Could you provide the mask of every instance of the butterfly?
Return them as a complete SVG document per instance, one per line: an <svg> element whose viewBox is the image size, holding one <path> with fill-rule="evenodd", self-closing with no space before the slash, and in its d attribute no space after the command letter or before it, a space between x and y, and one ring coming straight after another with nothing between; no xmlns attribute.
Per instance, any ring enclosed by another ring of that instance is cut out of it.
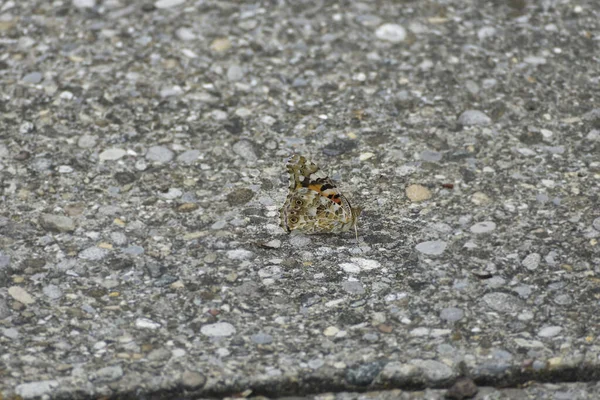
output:
<svg viewBox="0 0 600 400"><path fill-rule="evenodd" d="M294 230L309 234L322 233L338 233L347 231L351 228L354 228L358 244L357 220L362 210L358 208L353 208L331 179L314 163L299 155L295 154L288 158L286 166L289 174L290 182L288 195L280 211L281 227L289 233Z"/></svg>

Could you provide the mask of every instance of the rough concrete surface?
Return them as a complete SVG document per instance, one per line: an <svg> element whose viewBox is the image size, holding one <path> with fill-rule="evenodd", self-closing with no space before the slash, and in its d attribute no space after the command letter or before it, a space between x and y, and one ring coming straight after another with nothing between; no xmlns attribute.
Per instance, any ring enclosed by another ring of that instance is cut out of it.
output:
<svg viewBox="0 0 600 400"><path fill-rule="evenodd" d="M600 6L597 0L278 1L248 2L205 0L1 0L0 9L0 399L193 398L235 396L310 396L336 399L389 397L418 398L599 398L600 367ZM286 157L295 152L311 157L335 180L353 205L364 208L359 220L359 244L351 232L335 235L288 235L279 227L278 210L287 195Z"/></svg>

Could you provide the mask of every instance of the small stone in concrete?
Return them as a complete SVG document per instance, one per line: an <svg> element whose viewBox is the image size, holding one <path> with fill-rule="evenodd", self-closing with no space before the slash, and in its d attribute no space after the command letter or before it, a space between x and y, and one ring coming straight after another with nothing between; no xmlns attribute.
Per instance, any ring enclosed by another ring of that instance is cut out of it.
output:
<svg viewBox="0 0 600 400"><path fill-rule="evenodd" d="M473 233L478 234L487 233L491 232L496 229L496 225L494 222L490 221L484 221L475 224L471 226L470 231Z"/></svg>
<svg viewBox="0 0 600 400"><path fill-rule="evenodd" d="M187 389L198 389L203 387L206 383L206 378L203 374L193 371L185 371L182 375L181 381L183 386Z"/></svg>
<svg viewBox="0 0 600 400"><path fill-rule="evenodd" d="M25 135L26 134L34 131L35 127L35 126L32 122L28 121L26 121L22 123L19 128L19 132L21 135Z"/></svg>
<svg viewBox="0 0 600 400"><path fill-rule="evenodd" d="M123 370L121 366L117 365L115 366L109 366L99 369L96 373L96 379L101 382L111 382L121 378L123 375Z"/></svg>
<svg viewBox="0 0 600 400"><path fill-rule="evenodd" d="M242 69L239 65L233 64L231 65L230 65L227 71L227 76L228 80L233 82L238 81L239 81L243 78L244 74L243 70Z"/></svg>
<svg viewBox="0 0 600 400"><path fill-rule="evenodd" d="M420 370L417 366L410 364L405 364L397 361L393 361L386 364L384 368L381 372L380 377L384 382L391 382L395 383L406 382L412 380L419 375Z"/></svg>
<svg viewBox="0 0 600 400"><path fill-rule="evenodd" d="M341 331L338 328L334 326L329 326L331 327L327 327L323 332L324 335L329 337L334 336Z"/></svg>
<svg viewBox="0 0 600 400"><path fill-rule="evenodd" d="M53 165L52 160L50 160L46 158L41 157L39 158L35 158L35 159L31 161L31 167L38 172L42 173L48 171L52 166Z"/></svg>
<svg viewBox="0 0 600 400"><path fill-rule="evenodd" d="M397 24L387 23L382 25L375 31L375 35L378 39L386 41L393 43L399 43L405 40L407 33L405 29L401 26Z"/></svg>
<svg viewBox="0 0 600 400"><path fill-rule="evenodd" d="M271 248L280 248L281 246L281 241L278 239L274 239L272 240L267 242L263 244L264 247Z"/></svg>
<svg viewBox="0 0 600 400"><path fill-rule="evenodd" d="M167 192L165 192L159 193L159 196L164 199L169 200L173 200L182 196L183 192L180 189L176 188L169 188Z"/></svg>
<svg viewBox="0 0 600 400"><path fill-rule="evenodd" d="M39 221L42 227L48 231L61 232L71 232L75 230L75 225L74 221L70 218L65 216L60 215L46 214L42 214Z"/></svg>
<svg viewBox="0 0 600 400"><path fill-rule="evenodd" d="M554 299L554 302L559 305L570 305L573 301L572 297L568 294L566 293L565 293L557 295Z"/></svg>
<svg viewBox="0 0 600 400"><path fill-rule="evenodd" d="M172 356L172 351L169 350L161 347L153 350L148 353L146 357L149 361L165 361L169 360Z"/></svg>
<svg viewBox="0 0 600 400"><path fill-rule="evenodd" d="M13 286L8 289L8 293L13 299L18 301L24 304L33 304L35 301L31 295L26 291L22 288L17 286Z"/></svg>
<svg viewBox="0 0 600 400"><path fill-rule="evenodd" d="M172 160L174 156L174 154L171 150L164 146L153 146L148 149L145 157L147 160L160 163L166 163Z"/></svg>
<svg viewBox="0 0 600 400"><path fill-rule="evenodd" d="M94 261L98 261L104 259L111 252L107 249L102 248L94 246L83 250L77 256L82 259Z"/></svg>
<svg viewBox="0 0 600 400"><path fill-rule="evenodd" d="M175 33L176 35L180 40L187 41L193 40L197 38L197 35L190 29L185 27L181 27L177 29Z"/></svg>
<svg viewBox="0 0 600 400"><path fill-rule="evenodd" d="M127 153L124 149L116 148L112 148L104 151L100 153L98 157L100 161L113 161L118 160L126 155Z"/></svg>
<svg viewBox="0 0 600 400"><path fill-rule="evenodd" d="M97 142L97 137L93 135L84 134L79 138L77 143L78 147L83 148L92 148L96 146Z"/></svg>
<svg viewBox="0 0 600 400"><path fill-rule="evenodd" d="M449 322L454 322L459 320L463 318L464 316L464 312L462 309L454 307L450 307L442 310L440 314L440 318Z"/></svg>
<svg viewBox="0 0 600 400"><path fill-rule="evenodd" d="M4 336L12 340L17 339L19 335L19 333L17 329L13 328L4 328L2 332L3 336Z"/></svg>
<svg viewBox="0 0 600 400"><path fill-rule="evenodd" d="M58 381L54 380L48 380L44 381L38 381L20 384L21 385L16 386L15 391L16 394L24 399L31 399L46 396L55 388L59 386Z"/></svg>
<svg viewBox="0 0 600 400"><path fill-rule="evenodd" d="M199 150L187 150L179 155L177 158L177 161L183 163L187 164L191 164L198 160L201 154Z"/></svg>
<svg viewBox="0 0 600 400"><path fill-rule="evenodd" d="M449 388L445 395L446 399L457 400L461 400L473 398L477 394L478 390L477 386L473 380L469 378L460 378Z"/></svg>
<svg viewBox="0 0 600 400"><path fill-rule="evenodd" d="M254 161L259 160L255 150L254 145L251 141L247 140L242 140L235 143L232 148L234 153L245 159L249 161Z"/></svg>
<svg viewBox="0 0 600 400"><path fill-rule="evenodd" d="M595 230L600 231L600 217L598 217L592 222L592 226Z"/></svg>
<svg viewBox="0 0 600 400"><path fill-rule="evenodd" d="M185 3L186 0L157 0L154 5L158 9L165 9L175 7Z"/></svg>
<svg viewBox="0 0 600 400"><path fill-rule="evenodd" d="M377 260L361 258L352 258L351 261L355 264L363 271L367 271L381 268L381 264Z"/></svg>
<svg viewBox="0 0 600 400"><path fill-rule="evenodd" d="M547 326L543 328L538 332L538 336L546 338L551 338L558 335L562 331L562 327L558 326Z"/></svg>
<svg viewBox="0 0 600 400"><path fill-rule="evenodd" d="M231 324L226 322L219 322L217 323L205 325L201 327L201 333L207 336L212 337L224 337L234 335L236 331L235 327Z"/></svg>
<svg viewBox="0 0 600 400"><path fill-rule="evenodd" d="M47 297L53 300L61 298L63 294L61 290L58 286L51 284L48 285L43 287L42 291Z"/></svg>
<svg viewBox="0 0 600 400"><path fill-rule="evenodd" d="M345 379L349 384L359 386L369 386L381 371L385 364L382 362L371 362L373 363L361 364L357 366L346 369Z"/></svg>
<svg viewBox="0 0 600 400"><path fill-rule="evenodd" d="M25 83L33 84L37 84L41 82L43 77L41 73L36 71L27 74L22 78L22 82Z"/></svg>
<svg viewBox="0 0 600 400"><path fill-rule="evenodd" d="M253 343L260 344L269 344L273 342L273 338L271 335L261 332L251 336L251 339Z"/></svg>
<svg viewBox="0 0 600 400"><path fill-rule="evenodd" d="M220 230L226 227L227 225L227 221L225 220L221 220L217 221L210 226L210 229L215 230Z"/></svg>
<svg viewBox="0 0 600 400"><path fill-rule="evenodd" d="M161 324L146 318L138 318L135 322L135 326L138 328L154 330L160 328Z"/></svg>
<svg viewBox="0 0 600 400"><path fill-rule="evenodd" d="M0 250L0 269L3 269L9 266L10 264L11 259L10 256L3 254Z"/></svg>
<svg viewBox="0 0 600 400"><path fill-rule="evenodd" d="M513 313L519 311L523 308L523 303L516 297L510 294L505 293L501 292L494 292L485 294L482 298L482 301L490 308L495 311L509 313Z"/></svg>
<svg viewBox="0 0 600 400"><path fill-rule="evenodd" d="M444 251L447 245L447 242L439 240L429 241L419 243L415 248L418 251L423 254L430 255L441 255Z"/></svg>
<svg viewBox="0 0 600 400"><path fill-rule="evenodd" d="M492 120L484 113L478 110L467 110L460 115L458 119L458 123L464 126L486 126L491 124Z"/></svg>
<svg viewBox="0 0 600 400"><path fill-rule="evenodd" d="M217 38L211 43L210 48L212 50L216 52L224 52L230 49L231 47L231 41L227 38Z"/></svg>
<svg viewBox="0 0 600 400"><path fill-rule="evenodd" d="M484 26L479 29L477 33L478 39L481 41L494 36L496 35L496 28L495 28L491 26Z"/></svg>
<svg viewBox="0 0 600 400"><path fill-rule="evenodd" d="M254 257L254 253L250 251L243 249L237 249L235 250L228 250L226 254L229 259L236 260L244 260L251 259Z"/></svg>
<svg viewBox="0 0 600 400"><path fill-rule="evenodd" d="M438 384L448 380L453 377L454 373L452 369L445 364L438 361L432 360L417 360L412 363L421 368L425 377L429 381L434 384Z"/></svg>
<svg viewBox="0 0 600 400"><path fill-rule="evenodd" d="M524 267L531 271L536 270L538 267L540 263L541 259L541 255L538 253L531 253L523 259L522 264Z"/></svg>
<svg viewBox="0 0 600 400"><path fill-rule="evenodd" d="M354 263L341 263L340 266L344 272L352 274L357 274L361 272L361 270L359 266Z"/></svg>
<svg viewBox="0 0 600 400"><path fill-rule="evenodd" d="M413 202L419 202L424 201L430 199L432 195L429 189L421 185L415 184L407 187L405 191L408 198Z"/></svg>
<svg viewBox="0 0 600 400"><path fill-rule="evenodd" d="M118 246L122 246L126 244L127 244L127 236L122 232L116 231L118 232L111 232L110 236L112 243Z"/></svg>
<svg viewBox="0 0 600 400"><path fill-rule="evenodd" d="M136 245L132 245L122 249L122 253L126 254L135 255L139 255L143 254L145 250L144 249L143 247Z"/></svg>
<svg viewBox="0 0 600 400"><path fill-rule="evenodd" d="M342 283L342 286L343 290L350 294L355 295L361 295L365 293L365 290L361 282L357 281L347 281Z"/></svg>

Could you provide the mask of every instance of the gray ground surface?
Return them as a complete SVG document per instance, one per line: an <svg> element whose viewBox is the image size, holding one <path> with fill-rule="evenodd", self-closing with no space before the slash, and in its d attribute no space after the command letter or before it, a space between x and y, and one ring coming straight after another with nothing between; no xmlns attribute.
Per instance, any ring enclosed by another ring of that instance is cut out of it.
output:
<svg viewBox="0 0 600 400"><path fill-rule="evenodd" d="M154 398L250 395L278 396L371 391L361 396L439 398L461 377L470 377L480 388L480 398L598 398L600 374L600 6L596 0L398 1L346 2L323 1L244 3L204 0L169 0L134 2L123 0L0 0L0 398ZM288 192L284 159L294 151L312 157L335 179L352 203L364 209L359 221L360 244L356 245L353 233L314 236L286 235L278 225L278 209ZM345 393L321 398L359 398L358 394ZM427 391L400 394L389 389Z"/></svg>

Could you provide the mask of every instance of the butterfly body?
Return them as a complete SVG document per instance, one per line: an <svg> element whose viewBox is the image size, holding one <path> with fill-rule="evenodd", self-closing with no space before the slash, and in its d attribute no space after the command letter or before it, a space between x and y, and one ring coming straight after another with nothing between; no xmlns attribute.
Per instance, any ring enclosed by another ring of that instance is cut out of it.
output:
<svg viewBox="0 0 600 400"><path fill-rule="evenodd" d="M289 233L294 230L309 234L318 233L340 233L356 227L356 222L361 210L357 208L352 208L349 202L337 188L334 182L314 163L299 155L293 155L287 161L286 166L290 176L289 193L280 211L281 226Z"/></svg>

